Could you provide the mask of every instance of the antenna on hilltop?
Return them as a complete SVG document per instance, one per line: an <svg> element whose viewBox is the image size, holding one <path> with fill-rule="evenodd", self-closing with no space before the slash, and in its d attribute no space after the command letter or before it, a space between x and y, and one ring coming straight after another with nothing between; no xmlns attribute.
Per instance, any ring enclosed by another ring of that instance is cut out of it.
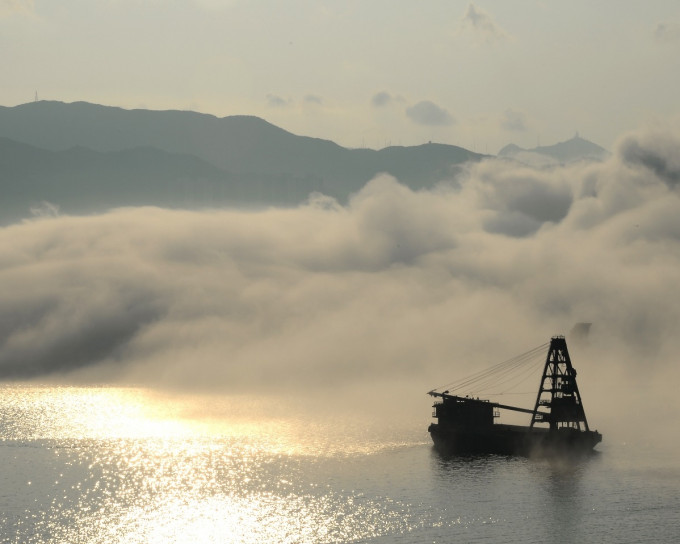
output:
<svg viewBox="0 0 680 544"><path fill-rule="evenodd" d="M39 101L38 96L37 89L35 92L34 102L38 102Z"/></svg>

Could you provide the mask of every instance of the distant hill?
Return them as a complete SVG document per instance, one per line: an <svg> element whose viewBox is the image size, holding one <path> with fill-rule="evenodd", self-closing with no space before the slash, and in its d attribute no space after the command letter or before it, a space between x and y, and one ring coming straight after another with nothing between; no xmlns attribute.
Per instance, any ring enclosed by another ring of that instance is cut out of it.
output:
<svg viewBox="0 0 680 544"><path fill-rule="evenodd" d="M41 101L13 107L0 107L0 137L5 138L0 145L0 190L6 195L15 194L14 206L22 206L21 202L46 200L61 205L65 212L82 211L96 203L98 209L121 204L150 204L184 206L189 193L196 205L263 204L295 204L301 202L313 191L319 191L344 201L378 173L387 172L413 188L429 187L440 181L453 179L461 162L481 160L484 156L456 146L433 144L410 147L390 147L382 150L348 149L326 140L294 135L259 118L250 116L217 117L188 111L127 110L82 102L72 103Z"/></svg>
<svg viewBox="0 0 680 544"><path fill-rule="evenodd" d="M498 156L517 159L522 162L527 162L532 164L553 162L561 164L565 164L577 161L598 161L606 159L610 154L607 150L596 144L580 137L577 135L572 139L549 146L540 146L530 149L525 149L513 144L509 144L499 151Z"/></svg>
<svg viewBox="0 0 680 544"><path fill-rule="evenodd" d="M169 153L152 148L137 148L105 153L78 146L64 151L49 151L0 137L0 224L11 223L29 215L29 211L45 202L58 205L70 213L90 213L104 211L112 207L139 205L155 205L172 207L204 205L227 194L249 200L248 195L240 195L231 175L196 157Z"/></svg>

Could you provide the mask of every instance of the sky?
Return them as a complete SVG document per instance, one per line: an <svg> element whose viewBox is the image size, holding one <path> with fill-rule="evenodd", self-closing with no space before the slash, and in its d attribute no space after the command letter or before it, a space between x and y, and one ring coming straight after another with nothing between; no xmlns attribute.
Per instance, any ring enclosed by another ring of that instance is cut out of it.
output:
<svg viewBox="0 0 680 544"><path fill-rule="evenodd" d="M429 141L453 144L491 155L510 142L529 148L566 140L577 134L611 150L620 135L653 121L677 118L680 113L680 3L674 0L649 0L645 2L441 1L428 2L271 0L0 0L0 105L13 106L38 98L68 102L85 101L128 108L187 109L222 116L241 114L257 115L293 133L333 140L346 147L382 148L388 145L416 145Z"/></svg>

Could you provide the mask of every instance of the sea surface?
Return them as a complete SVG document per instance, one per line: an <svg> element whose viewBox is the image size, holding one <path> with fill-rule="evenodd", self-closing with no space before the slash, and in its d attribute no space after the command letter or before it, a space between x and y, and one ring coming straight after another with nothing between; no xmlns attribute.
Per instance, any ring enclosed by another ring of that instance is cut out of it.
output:
<svg viewBox="0 0 680 544"><path fill-rule="evenodd" d="M333 542L418 543L477 542L575 542L678 542L680 537L680 466L675 451L655 450L644 444L613 443L605 437L596 455L574 462L492 456L445 458L433 450L426 431L430 413L390 425L352 417L307 418L295 413L266 417L267 408L253 399L162 395L142 388L74 387L0 385L0 534L3 542L46 543L329 543Z"/></svg>

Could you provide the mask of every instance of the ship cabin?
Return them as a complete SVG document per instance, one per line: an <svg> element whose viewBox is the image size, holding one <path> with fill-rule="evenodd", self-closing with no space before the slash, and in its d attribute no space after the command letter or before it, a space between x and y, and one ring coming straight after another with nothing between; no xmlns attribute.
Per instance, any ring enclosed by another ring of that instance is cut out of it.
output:
<svg viewBox="0 0 680 544"><path fill-rule="evenodd" d="M470 397L461 397L444 393L436 393L432 392L431 395L440 397L441 400L436 401L433 406L433 417L437 418L439 424L442 429L447 428L473 428L478 429L490 426L494 424L494 419L499 416L499 412L495 404L486 400L482 400Z"/></svg>

